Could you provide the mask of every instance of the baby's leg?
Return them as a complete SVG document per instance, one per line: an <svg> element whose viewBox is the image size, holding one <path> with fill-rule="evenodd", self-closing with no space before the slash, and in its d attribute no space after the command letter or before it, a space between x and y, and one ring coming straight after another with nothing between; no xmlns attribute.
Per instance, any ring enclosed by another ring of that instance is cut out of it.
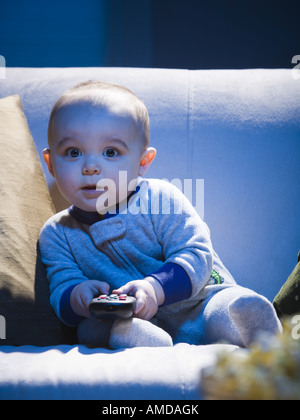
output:
<svg viewBox="0 0 300 420"><path fill-rule="evenodd" d="M79 344L84 344L96 347L108 347L112 349L139 347L157 347L172 346L173 344L172 339L169 334L160 328L152 324L151 322L136 318L134 318L127 320L117 320L113 321L107 320L99 320L88 318L79 323L77 332Z"/></svg>
<svg viewBox="0 0 300 420"><path fill-rule="evenodd" d="M205 306L202 317L203 329L206 344L221 341L226 341L232 344L247 347L256 340L260 333L265 332L276 334L281 330L281 325L277 317L275 310L270 302L265 298L248 289L238 286L234 286L222 290L213 295Z"/></svg>

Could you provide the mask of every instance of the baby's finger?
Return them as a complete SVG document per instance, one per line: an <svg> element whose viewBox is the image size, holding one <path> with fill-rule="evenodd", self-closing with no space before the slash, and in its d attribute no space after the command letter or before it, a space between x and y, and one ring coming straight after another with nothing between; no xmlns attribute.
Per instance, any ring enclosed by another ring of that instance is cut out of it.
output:
<svg viewBox="0 0 300 420"><path fill-rule="evenodd" d="M134 314L140 317L144 316L142 314L142 313L145 306L146 300L146 296L144 292L140 290L138 291L137 291L135 296L136 298L136 306Z"/></svg>
<svg viewBox="0 0 300 420"><path fill-rule="evenodd" d="M93 293L96 294L98 293L103 294L108 294L110 289L110 287L108 283L96 280L90 280L90 285L91 285L93 289Z"/></svg>
<svg viewBox="0 0 300 420"><path fill-rule="evenodd" d="M134 295L135 289L134 285L129 282L125 285L117 289L115 289L111 292L119 295L122 294L130 294Z"/></svg>

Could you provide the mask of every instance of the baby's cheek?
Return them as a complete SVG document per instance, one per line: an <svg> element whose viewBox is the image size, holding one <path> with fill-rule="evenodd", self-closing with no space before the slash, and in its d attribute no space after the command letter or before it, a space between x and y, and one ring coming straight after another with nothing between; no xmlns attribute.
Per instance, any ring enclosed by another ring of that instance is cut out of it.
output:
<svg viewBox="0 0 300 420"><path fill-rule="evenodd" d="M72 198L74 193L76 190L76 182L75 184L74 179L69 172L69 174L62 174L60 173L56 175L56 181L58 188L65 199L71 202L72 202L71 198Z"/></svg>

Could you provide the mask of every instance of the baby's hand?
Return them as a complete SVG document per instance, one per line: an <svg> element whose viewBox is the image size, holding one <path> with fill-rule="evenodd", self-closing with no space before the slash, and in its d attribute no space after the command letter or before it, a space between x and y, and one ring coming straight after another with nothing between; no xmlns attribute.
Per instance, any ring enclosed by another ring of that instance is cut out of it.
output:
<svg viewBox="0 0 300 420"><path fill-rule="evenodd" d="M123 294L134 295L137 300L135 312L136 317L146 320L149 320L153 318L157 312L159 306L163 304L165 297L163 289L159 282L157 282L154 278L149 276L141 280L134 280L117 289L112 292L118 294Z"/></svg>
<svg viewBox="0 0 300 420"><path fill-rule="evenodd" d="M81 283L74 287L71 293L70 298L70 302L72 309L77 315L85 317L89 317L90 316L88 307L91 300L98 294L108 294L110 287L108 283L95 280L88 280Z"/></svg>

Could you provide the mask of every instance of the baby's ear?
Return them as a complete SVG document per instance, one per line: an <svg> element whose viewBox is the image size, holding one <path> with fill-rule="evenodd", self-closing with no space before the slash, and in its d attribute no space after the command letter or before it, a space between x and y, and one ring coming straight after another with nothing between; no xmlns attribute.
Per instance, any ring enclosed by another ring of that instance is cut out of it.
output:
<svg viewBox="0 0 300 420"><path fill-rule="evenodd" d="M53 168L51 156L51 152L49 148L45 148L44 150L43 148L43 156L44 160L47 165L49 171L52 176L55 177L54 171Z"/></svg>
<svg viewBox="0 0 300 420"><path fill-rule="evenodd" d="M140 165L139 174L140 176L144 176L148 170L150 166L156 155L156 149L152 147L148 147L143 154L140 161Z"/></svg>

